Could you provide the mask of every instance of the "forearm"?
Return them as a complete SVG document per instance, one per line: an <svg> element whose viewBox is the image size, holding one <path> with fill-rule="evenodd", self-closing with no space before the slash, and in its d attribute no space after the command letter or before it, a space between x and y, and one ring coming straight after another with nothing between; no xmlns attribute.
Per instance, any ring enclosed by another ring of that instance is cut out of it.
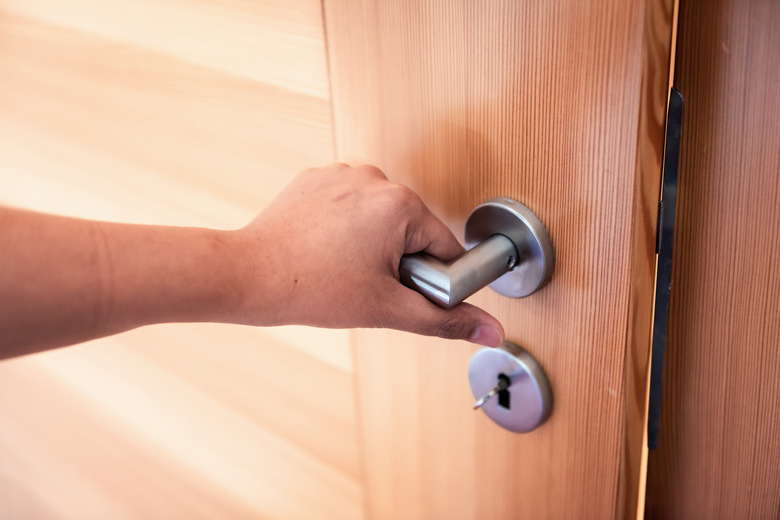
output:
<svg viewBox="0 0 780 520"><path fill-rule="evenodd" d="M203 229L104 223L0 208L0 333L0 359L75 343L154 323L181 321L228 321L242 299L237 278L242 269L233 268L241 259L235 244L235 233Z"/></svg>

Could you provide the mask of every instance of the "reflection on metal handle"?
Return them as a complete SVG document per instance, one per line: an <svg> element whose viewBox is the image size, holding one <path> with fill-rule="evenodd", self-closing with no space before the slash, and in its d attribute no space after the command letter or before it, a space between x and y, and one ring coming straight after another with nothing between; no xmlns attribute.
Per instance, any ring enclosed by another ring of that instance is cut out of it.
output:
<svg viewBox="0 0 780 520"><path fill-rule="evenodd" d="M425 253L402 256L399 270L402 283L407 286L416 290L442 307L450 309L512 269L517 264L518 252L513 242L504 235L496 234L450 263L445 263Z"/></svg>
<svg viewBox="0 0 780 520"><path fill-rule="evenodd" d="M401 258L399 273L403 284L421 293L436 304L449 310L488 284L499 293L511 297L525 297L542 288L551 278L555 263L552 243L545 227L532 211L515 200L504 198L495 198L477 207L469 216L466 223L465 241L470 250L448 264L424 253L406 255Z"/></svg>

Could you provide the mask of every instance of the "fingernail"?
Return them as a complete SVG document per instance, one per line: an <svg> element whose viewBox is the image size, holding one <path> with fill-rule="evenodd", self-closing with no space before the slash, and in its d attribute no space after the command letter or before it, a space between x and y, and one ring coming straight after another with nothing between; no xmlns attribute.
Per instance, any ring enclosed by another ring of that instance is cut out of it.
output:
<svg viewBox="0 0 780 520"><path fill-rule="evenodd" d="M485 346L492 347L496 347L500 346L503 340L501 333L494 328L484 325L480 325L474 330L469 339L470 342L476 343Z"/></svg>

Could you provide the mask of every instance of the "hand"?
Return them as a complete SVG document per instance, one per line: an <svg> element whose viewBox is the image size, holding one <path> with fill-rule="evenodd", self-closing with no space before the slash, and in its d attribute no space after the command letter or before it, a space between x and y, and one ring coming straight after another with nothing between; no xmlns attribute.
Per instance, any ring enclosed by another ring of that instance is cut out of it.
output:
<svg viewBox="0 0 780 520"><path fill-rule="evenodd" d="M154 323L210 321L264 325L301 324L323 327L386 327L497 346L503 338L502 326L486 312L464 303L447 312L400 283L398 271L401 255L424 251L445 261L464 253L456 239L408 188L389 182L376 167L338 165L305 171L247 227L235 231L99 222L0 208L0 251L4 251L0 282L0 359L72 344Z"/></svg>
<svg viewBox="0 0 780 520"><path fill-rule="evenodd" d="M450 231L408 187L389 182L380 170L371 166L350 167L344 164L335 164L328 167L304 171L249 225L235 234L240 253L241 304L235 321L258 325L301 324L328 328L383 327L452 339L464 339L490 346L498 346L504 337L503 329L497 320L479 308L464 303L451 310L442 309L399 282L398 267L402 255L424 251L446 262L465 252Z"/></svg>

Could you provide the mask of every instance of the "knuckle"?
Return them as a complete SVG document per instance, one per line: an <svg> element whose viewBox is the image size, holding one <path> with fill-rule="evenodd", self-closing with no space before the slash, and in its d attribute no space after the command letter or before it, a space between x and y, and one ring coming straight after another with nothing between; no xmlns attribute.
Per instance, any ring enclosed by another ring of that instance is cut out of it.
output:
<svg viewBox="0 0 780 520"><path fill-rule="evenodd" d="M373 296L360 306L360 310L363 314L363 321L366 327L373 328L398 328L396 314L399 310L394 306L388 306L385 298L379 295L387 293L381 291L375 291Z"/></svg>
<svg viewBox="0 0 780 520"><path fill-rule="evenodd" d="M393 183L390 187L390 197L395 207L406 209L412 208L419 204L420 200L418 196L414 193L412 189L402 184Z"/></svg>
<svg viewBox="0 0 780 520"><path fill-rule="evenodd" d="M436 336L446 339L460 339L466 337L468 325L460 316L452 316L445 321L437 330Z"/></svg>
<svg viewBox="0 0 780 520"><path fill-rule="evenodd" d="M355 167L354 169L359 172L363 174L368 176L382 179L386 179L386 176L383 171L379 168L373 165L368 164L364 164Z"/></svg>

